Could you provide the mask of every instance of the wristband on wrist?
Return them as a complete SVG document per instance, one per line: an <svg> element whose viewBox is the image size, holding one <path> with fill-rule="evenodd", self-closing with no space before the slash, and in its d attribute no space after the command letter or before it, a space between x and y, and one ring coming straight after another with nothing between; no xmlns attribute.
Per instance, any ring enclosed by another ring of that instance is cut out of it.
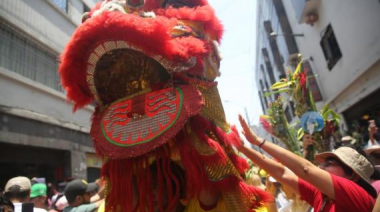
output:
<svg viewBox="0 0 380 212"><path fill-rule="evenodd" d="M264 139L263 138L263 142L259 144L259 147L258 145L260 153L262 154L261 147L265 144L266 140Z"/></svg>

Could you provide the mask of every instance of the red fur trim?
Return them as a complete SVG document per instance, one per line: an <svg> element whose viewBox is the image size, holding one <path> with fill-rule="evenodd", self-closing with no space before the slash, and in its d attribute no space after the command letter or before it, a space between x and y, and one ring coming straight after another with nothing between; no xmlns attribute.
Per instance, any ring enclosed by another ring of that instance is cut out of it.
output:
<svg viewBox="0 0 380 212"><path fill-rule="evenodd" d="M200 142L204 142L214 150L215 150L215 154L211 155L200 155L197 157L201 158L202 164L205 166L220 168L220 166L226 165L227 166L230 159L225 150L217 141L215 141L208 136L207 136L206 132L212 130L213 123L212 125L210 121L199 116L195 116L197 117L192 118L192 130L196 133L200 140ZM225 178L218 181L211 182L212 189L220 189L221 191L230 190L234 190L237 183L242 179L238 176L232 174Z"/></svg>
<svg viewBox="0 0 380 212"><path fill-rule="evenodd" d="M236 146L241 145L241 143L239 135L236 126L232 126L230 132L228 133L225 132L217 126L213 124L213 129L215 134L218 139L225 147L226 148L231 148L232 150L232 146ZM243 174L249 167L249 165L245 159L240 157L236 154L229 154L229 157L239 173Z"/></svg>
<svg viewBox="0 0 380 212"><path fill-rule="evenodd" d="M208 180L204 170L204 167L202 161L197 152L191 144L192 144L191 138L187 135L185 129L179 133L175 138L176 143L180 152L181 162L184 167L186 171L186 177L187 181L186 188L187 197L192 197L198 195L202 189L205 184L208 184Z"/></svg>
<svg viewBox="0 0 380 212"><path fill-rule="evenodd" d="M175 19L169 19L159 16L154 19L143 18L133 15L124 14L116 12L103 12L102 14L88 20L78 27L72 38L66 47L61 58L62 63L59 68L62 84L66 90L68 99L75 102L74 110L80 108L93 101L93 99L88 88L86 80L86 69L88 57L93 49L100 43L107 40L124 40L136 47L140 48L148 55L160 55L171 60L184 61L193 56L198 56L208 53L204 41L191 37L185 37L172 39L169 32L177 23Z"/></svg>
<svg viewBox="0 0 380 212"><path fill-rule="evenodd" d="M244 174L249 168L249 165L246 159L243 158L236 154L229 154L229 156L236 169L237 169L240 174Z"/></svg>
<svg viewBox="0 0 380 212"><path fill-rule="evenodd" d="M250 207L247 211L252 212L256 211L255 209L262 207L269 203L273 203L274 201L274 197L269 193L263 190L253 186L247 184L241 181L238 186L239 186L241 190L245 195L246 196L250 197L255 196L255 199L252 203Z"/></svg>
<svg viewBox="0 0 380 212"><path fill-rule="evenodd" d="M200 142L205 142L217 152L214 155L208 156L198 154L188 143L192 142L185 139L192 139L188 136L184 136L185 140L182 140L180 149L181 153L181 160L185 167L188 178L187 178L191 185L200 185L202 189L202 182L205 183L204 176L205 178L205 173L204 169L199 169L203 166L214 166L220 168L219 164L227 164L227 160L231 160L238 172L243 173L246 168L248 168L248 163L242 158L233 153L227 155L223 147L217 142L213 140L206 135L206 132L213 129L213 124L200 116L195 116L190 121L192 127L191 129L196 133L200 140ZM229 192L242 192L244 196L248 198L254 196L255 196L256 200L251 202L250 209L254 210L273 200L272 196L264 191L255 187L247 185L239 176L234 175L230 175L221 180L210 182L209 179L206 185L210 188L218 191ZM198 169L194 168L194 164L197 164ZM188 168L190 164L193 169ZM200 192L199 187L196 191ZM231 146L227 146L226 148L231 148ZM228 139L227 135L225 138ZM183 131L184 135L186 135ZM191 152L191 154L187 153Z"/></svg>
<svg viewBox="0 0 380 212"><path fill-rule="evenodd" d="M120 160L110 160L103 165L102 174L109 182L110 192L107 197L106 211L120 207L121 211L129 212L136 211L153 211L153 202L156 198L161 211L166 211L173 208L180 198L179 181L174 175L170 168L169 148L165 146L149 154L139 157ZM204 135L205 130L209 130L212 125L209 121L199 116L189 120L192 126L192 130L196 132L201 142L205 142L216 150L216 154L211 156L199 155L192 145L192 139L187 133L185 128L174 138L180 152L181 162L186 171L186 198L196 197L202 189L213 189L217 191L230 192L242 192L242 195L250 199L254 196L256 199L253 201L249 211L253 211L267 202L272 201L272 197L264 191L248 185L241 181L240 177L233 175L227 176L222 180L215 182L210 182L206 175L204 167L207 166L226 164L228 157L233 158L232 155L227 155L220 144ZM155 155L157 166L156 183L153 183L151 174L149 167L148 159L151 155ZM136 208L132 208L133 196L132 183L136 183L136 188L139 192L139 198ZM164 191L166 191L169 202L166 210L162 205ZM153 193L153 184L157 185L157 198ZM135 178L131 177L135 174ZM173 190L174 187L178 189Z"/></svg>
<svg viewBox="0 0 380 212"><path fill-rule="evenodd" d="M192 129L197 135L201 142L207 143L207 145L211 147L216 152L214 155L208 156L201 156L204 163L209 164L213 163L226 164L227 162L227 157L228 157L223 148L219 143L215 141L207 135L207 131L212 131L212 125L210 121L201 117L202 116L195 116L191 121L192 125Z"/></svg>
<svg viewBox="0 0 380 212"><path fill-rule="evenodd" d="M151 154L156 158L155 163L157 168L155 177L157 181L153 182L152 176L153 174L150 169L149 156L145 155L141 157L118 160L110 160L105 163L102 168L102 176L108 180L110 191L107 195L106 211L116 211L115 209L119 207L119 211L128 212L136 211L143 212L147 211L152 212L154 209L154 203L156 200L160 211L172 211L180 199L180 190L184 188L180 187L179 180L172 171L170 165L170 151L166 148L161 148ZM133 183L138 194L137 205L133 209ZM167 206L164 207L163 202L163 195L167 195ZM156 189L152 186L157 186L155 193L154 190Z"/></svg>
<svg viewBox="0 0 380 212"><path fill-rule="evenodd" d="M184 7L180 8L174 8L170 7L166 9L160 9L156 11L155 10L156 14L171 18L175 18L181 20L189 20L203 22L205 31L207 34L211 35L211 38L216 40L220 42L223 32L223 26L220 21L216 16L214 11L212 7L208 5L204 5L206 6L201 6L193 8Z"/></svg>
<svg viewBox="0 0 380 212"><path fill-rule="evenodd" d="M164 161L164 172L166 180L165 179L167 186L167 192L168 206L166 210L167 211L172 211L180 199L180 189L185 189L179 187L181 186L178 180L171 170L170 167L170 160L168 157L166 161ZM176 189L173 194L173 186L176 188ZM173 180L175 185L173 185L172 186L172 180Z"/></svg>
<svg viewBox="0 0 380 212"><path fill-rule="evenodd" d="M111 160L104 164L102 168L102 175L108 180L109 184L110 191L107 196L107 202L105 211L114 211L118 206L123 209L127 212L132 212L132 206L133 198L132 181L132 177L133 173L131 170L133 166L133 160ZM123 199L125 201L119 201Z"/></svg>
<svg viewBox="0 0 380 212"><path fill-rule="evenodd" d="M216 125L213 125L213 130L216 136L221 143L226 146L233 146L240 145L240 139L236 126L232 126L231 129L231 131L227 133Z"/></svg>

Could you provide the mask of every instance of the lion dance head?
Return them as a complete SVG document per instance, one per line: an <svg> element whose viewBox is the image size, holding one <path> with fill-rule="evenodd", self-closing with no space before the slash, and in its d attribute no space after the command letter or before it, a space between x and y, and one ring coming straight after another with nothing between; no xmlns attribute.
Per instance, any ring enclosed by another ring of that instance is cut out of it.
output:
<svg viewBox="0 0 380 212"><path fill-rule="evenodd" d="M223 27L206 0L109 0L98 3L89 13L84 14L82 23L75 32L63 53L59 70L63 86L66 90L68 99L75 102L74 111L92 102L96 105L90 132L96 151L103 159L102 175L106 181L106 211L130 212L135 211L171 211L177 201L197 199L204 188L218 193L229 211L254 211L272 198L263 191L244 183L244 171L249 165L233 151L232 144L240 142L236 129L229 126L226 121L215 79L220 75L219 68L221 58L217 47L221 39Z"/></svg>

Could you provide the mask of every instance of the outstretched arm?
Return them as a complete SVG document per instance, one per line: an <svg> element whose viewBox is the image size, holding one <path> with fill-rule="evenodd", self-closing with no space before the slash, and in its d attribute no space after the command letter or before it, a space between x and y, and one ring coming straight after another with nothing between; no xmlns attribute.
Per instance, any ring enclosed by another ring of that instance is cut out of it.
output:
<svg viewBox="0 0 380 212"><path fill-rule="evenodd" d="M299 194L298 183L298 176L314 186L320 191L335 200L335 194L332 179L329 173L315 166L315 165L303 158L279 146L269 142L263 144L264 140L256 135L249 127L243 117L239 114L239 120L242 126L243 130L242 132L250 143L258 146L262 143L261 148L293 172L293 174L277 163L269 159L252 149L244 146L237 148L259 166L264 169L280 182L292 188L294 193Z"/></svg>
<svg viewBox="0 0 380 212"><path fill-rule="evenodd" d="M270 175L276 179L276 180L282 184L285 184L292 188L292 191L299 195L298 182L298 177L279 163L259 153L253 149L242 144L242 146L236 148L254 162L256 165L263 169Z"/></svg>

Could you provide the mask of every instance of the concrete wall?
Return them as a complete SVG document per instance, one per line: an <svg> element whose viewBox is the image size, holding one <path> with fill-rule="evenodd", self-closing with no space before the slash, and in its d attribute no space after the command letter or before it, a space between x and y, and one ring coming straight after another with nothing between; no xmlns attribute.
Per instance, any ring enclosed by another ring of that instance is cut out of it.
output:
<svg viewBox="0 0 380 212"><path fill-rule="evenodd" d="M23 1L3 0L0 3L0 13L2 18L8 21L8 22L21 29L27 34L58 53L62 52L65 45L76 28L78 21L74 22L73 19L59 9L52 3L48 0L27 0Z"/></svg>
<svg viewBox="0 0 380 212"><path fill-rule="evenodd" d="M83 2L79 0L68 0L68 12L66 13L61 10L50 0L26 0L22 1L4 0L0 2L0 16L8 22L14 25L34 39L59 54L62 52L64 47L69 40L72 34L81 20L81 16L83 12ZM90 125L90 119L93 109L91 106L72 114L72 104L67 102L64 94L56 91L48 87L23 77L10 71L0 67L0 104L5 106L21 108L33 111L50 116L57 119L79 125L89 129ZM94 5L95 1L87 0L86 4L90 6Z"/></svg>
<svg viewBox="0 0 380 212"><path fill-rule="evenodd" d="M312 26L305 24L300 24L295 14L299 14L293 6L291 0L284 0L284 4L288 14L292 27L294 33L304 33L305 37L296 37L300 52L306 59L310 59L310 62L315 71L315 73L319 75L318 79L325 103L331 103L340 112L361 99L360 94L369 93L379 88L378 77L380 73L378 62L380 58L380 29L379 25L380 15L380 2L376 0L348 0L342 1L336 0L324 1L320 1L317 11L320 19ZM336 64L330 72L327 66L320 43L324 29L331 24L342 53L342 57ZM365 92L359 91L364 89Z"/></svg>
<svg viewBox="0 0 380 212"><path fill-rule="evenodd" d="M88 133L90 128L90 119L93 112L93 107L89 106L74 113L72 111L72 103L67 102L65 95L46 86L25 78L19 76L15 73L11 72L0 67L0 105L21 109L20 111L13 112L11 114L67 128L81 132ZM37 137L19 133L12 133L2 127L0 129L0 141L20 145L33 146L70 151L71 160L70 165L71 172L65 169L67 176L83 179L87 179L86 166L86 153L90 152L94 153L94 148L75 143L71 140L67 140Z"/></svg>
<svg viewBox="0 0 380 212"><path fill-rule="evenodd" d="M94 109L91 105L72 114L72 103L67 102L65 94L22 76L0 66L0 106L7 108L7 113L31 120L41 122L81 132L88 135L90 127L90 119ZM84 8L83 3L91 8L99 0L68 0L68 8L66 13L59 8L50 0L0 0L0 18L13 28L25 34L27 38L33 40L57 55L61 54L72 34L80 23ZM33 136L26 133L18 133L13 131L0 126L0 142L5 142L18 145L35 146L54 149L58 149L70 151L71 155L71 176L86 179L86 152L95 152L92 146L80 144L76 141L57 139L47 137Z"/></svg>
<svg viewBox="0 0 380 212"><path fill-rule="evenodd" d="M264 58L262 52L262 48L266 48L268 50L269 58L272 67L275 80L278 81L280 78L280 73L275 63L271 47L269 43L269 38L267 33L264 27L264 21L270 20L272 25L273 31L280 34L282 33L281 27L279 23L278 17L272 1L262 0L258 0L257 32L256 54L255 73L255 78L257 87L259 91L262 91L260 87L259 80L263 80L265 89L265 82L267 82L268 86L271 86L269 75L266 68ZM289 53L284 39L277 39L276 42L280 53L284 61L288 61ZM272 95L267 97L268 103L274 101L275 97ZM260 70L260 65L263 65L265 74L264 75L261 69ZM269 90L266 90L262 93L269 92Z"/></svg>
<svg viewBox="0 0 380 212"><path fill-rule="evenodd" d="M358 102L359 102L367 96L378 89L380 85L380 59L375 64L371 66L368 70L354 81L335 98L331 103L332 106L336 108L336 111L341 113Z"/></svg>
<svg viewBox="0 0 380 212"><path fill-rule="evenodd" d="M92 106L85 107L84 109L79 110L75 113L72 112L72 103L66 101L65 94L54 90L53 89L21 76L8 70L4 69L0 66L0 105L11 107L19 108L39 113L56 119L60 121L72 123L79 127L83 127L83 132L89 132L90 124L90 120L93 110L94 110Z"/></svg>

